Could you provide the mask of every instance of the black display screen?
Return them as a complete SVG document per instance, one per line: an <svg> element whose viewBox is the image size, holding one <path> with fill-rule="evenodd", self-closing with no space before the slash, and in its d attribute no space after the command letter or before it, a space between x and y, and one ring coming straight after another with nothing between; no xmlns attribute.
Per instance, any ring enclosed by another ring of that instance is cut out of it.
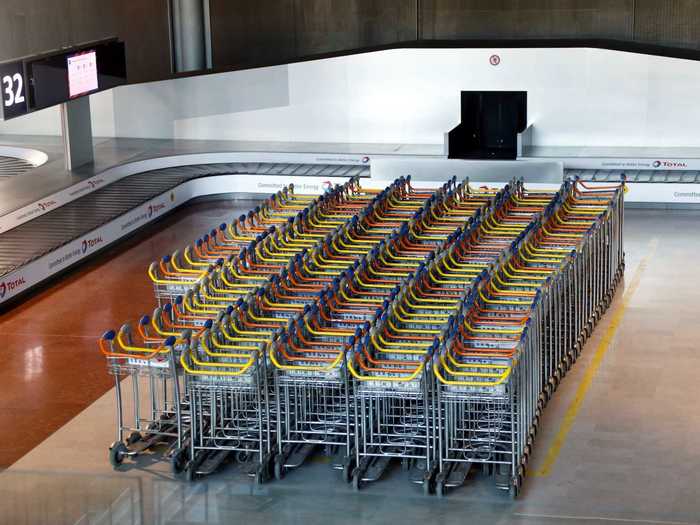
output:
<svg viewBox="0 0 700 525"><path fill-rule="evenodd" d="M40 109L59 104L69 99L68 90L66 57L63 55L59 55L45 58L28 64L28 76L30 89L31 109Z"/></svg>

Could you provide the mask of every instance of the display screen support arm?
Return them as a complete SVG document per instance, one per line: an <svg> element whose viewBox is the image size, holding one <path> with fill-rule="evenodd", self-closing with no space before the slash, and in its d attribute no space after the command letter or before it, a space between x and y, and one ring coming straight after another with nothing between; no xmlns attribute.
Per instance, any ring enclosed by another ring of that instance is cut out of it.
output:
<svg viewBox="0 0 700 525"><path fill-rule="evenodd" d="M60 108L62 131L64 142L65 166L68 171L90 163L94 163L94 156L91 120L90 99L87 95L61 104Z"/></svg>

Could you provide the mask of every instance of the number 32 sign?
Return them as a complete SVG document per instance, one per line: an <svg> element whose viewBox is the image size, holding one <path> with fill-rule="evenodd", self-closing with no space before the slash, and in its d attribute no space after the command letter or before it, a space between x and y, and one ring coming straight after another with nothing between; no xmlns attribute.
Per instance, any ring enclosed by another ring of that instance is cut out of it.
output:
<svg viewBox="0 0 700 525"><path fill-rule="evenodd" d="M5 120L26 114L28 110L26 98L26 89L23 72L23 66L22 62L0 64L0 87L2 102L0 106L3 119Z"/></svg>

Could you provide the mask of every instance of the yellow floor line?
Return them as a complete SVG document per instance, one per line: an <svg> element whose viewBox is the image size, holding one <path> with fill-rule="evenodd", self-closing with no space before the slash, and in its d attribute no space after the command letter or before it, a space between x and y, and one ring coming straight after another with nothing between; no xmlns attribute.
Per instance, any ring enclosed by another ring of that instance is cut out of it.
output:
<svg viewBox="0 0 700 525"><path fill-rule="evenodd" d="M696 525L690 522L639 519L629 518L616 518L596 516L580 516L558 515L541 514L521 513L513 513L514 516L529 518L539 518L540 520L545 519L561 521L567 520L584 521L597 521L602 522L625 523L657 525Z"/></svg>
<svg viewBox="0 0 700 525"><path fill-rule="evenodd" d="M611 346L614 337L622 321L627 307L632 297L639 286L641 278L649 260L653 255L658 244L658 239L654 238L649 243L649 250L647 254L640 262L624 295L622 304L614 312L610 323L599 344L593 357L586 370L573 399L567 409L558 431L548 450L543 463L539 469L532 474L542 477L549 475L560 454L561 449L582 405L588 391L605 355Z"/></svg>

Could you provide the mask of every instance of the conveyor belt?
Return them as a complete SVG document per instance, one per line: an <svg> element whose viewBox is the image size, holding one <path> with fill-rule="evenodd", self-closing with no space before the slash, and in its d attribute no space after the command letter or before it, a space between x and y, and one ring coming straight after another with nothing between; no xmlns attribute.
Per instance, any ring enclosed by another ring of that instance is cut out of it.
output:
<svg viewBox="0 0 700 525"><path fill-rule="evenodd" d="M0 181L26 172L34 168L33 164L25 160L13 157L0 156Z"/></svg>
<svg viewBox="0 0 700 525"><path fill-rule="evenodd" d="M590 169L565 169L565 175L573 177L578 176L581 180L591 182L619 182L624 174L627 182L632 183L661 183L665 184L674 183L683 183L687 184L700 183L700 171L690 170L622 170L618 169L614 170Z"/></svg>
<svg viewBox="0 0 700 525"><path fill-rule="evenodd" d="M223 164L198 165L161 169L130 176L69 203L0 235L0 277L15 270L124 214L147 201L172 189L186 181L202 177L234 174L336 177L369 176L369 167L354 165L329 165L282 163L229 163Z"/></svg>

